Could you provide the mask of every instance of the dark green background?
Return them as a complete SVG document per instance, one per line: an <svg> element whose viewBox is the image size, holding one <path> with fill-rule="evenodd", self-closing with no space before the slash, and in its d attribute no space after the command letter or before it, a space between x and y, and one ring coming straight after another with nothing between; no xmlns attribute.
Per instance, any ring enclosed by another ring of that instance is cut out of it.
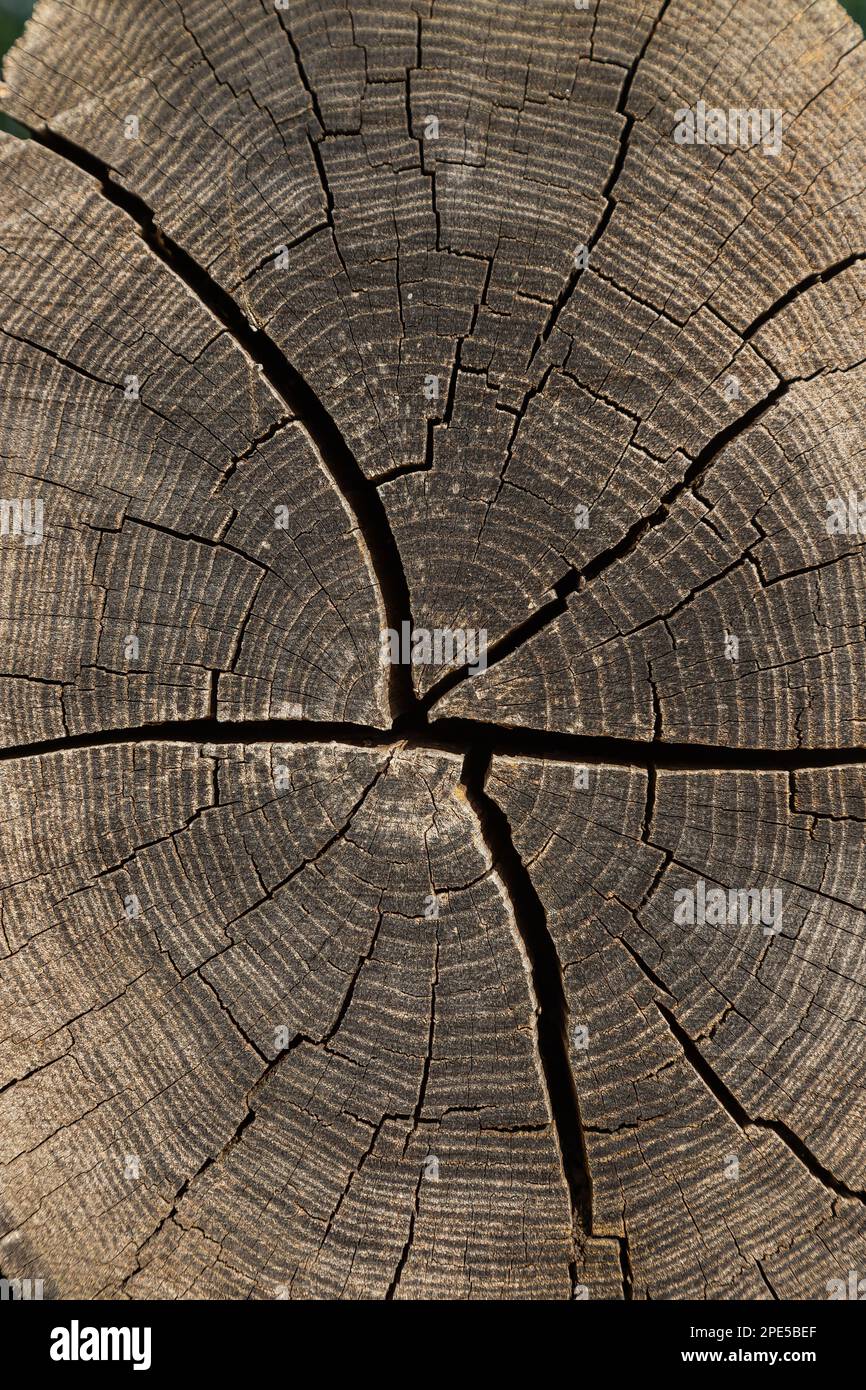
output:
<svg viewBox="0 0 866 1390"><path fill-rule="evenodd" d="M0 0L0 54L4 53L21 32L25 21L32 11L33 7L33 0Z"/></svg>

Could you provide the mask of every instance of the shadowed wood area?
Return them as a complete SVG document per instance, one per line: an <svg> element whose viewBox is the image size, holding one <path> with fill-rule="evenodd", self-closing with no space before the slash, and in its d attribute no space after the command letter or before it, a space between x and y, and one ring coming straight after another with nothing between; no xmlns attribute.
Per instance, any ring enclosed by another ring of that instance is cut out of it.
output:
<svg viewBox="0 0 866 1390"><path fill-rule="evenodd" d="M0 1275L44 1280L46 1297L94 1299L819 1299L866 1264L866 837L866 120L866 45L835 0L588 0L43 0L5 64L1 105L30 138L0 136L0 1038Z"/></svg>

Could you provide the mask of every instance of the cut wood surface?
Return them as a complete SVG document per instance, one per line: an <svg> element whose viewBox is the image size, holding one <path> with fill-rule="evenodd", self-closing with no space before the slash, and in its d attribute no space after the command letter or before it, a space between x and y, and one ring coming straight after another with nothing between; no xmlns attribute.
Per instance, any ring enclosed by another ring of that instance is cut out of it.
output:
<svg viewBox="0 0 866 1390"><path fill-rule="evenodd" d="M0 1273L59 1298L820 1299L866 1264L866 780L866 44L834 0L646 0L76 0L43 0L5 64L2 107L29 138L0 136L0 637L0 1135ZM702 103L722 116L754 113L753 140L682 143L674 131Z"/></svg>

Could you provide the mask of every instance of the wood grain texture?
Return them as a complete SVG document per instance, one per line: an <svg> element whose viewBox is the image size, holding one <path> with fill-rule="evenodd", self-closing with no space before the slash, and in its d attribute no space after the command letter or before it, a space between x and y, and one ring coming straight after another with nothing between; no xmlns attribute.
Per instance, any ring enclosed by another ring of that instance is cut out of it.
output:
<svg viewBox="0 0 866 1390"><path fill-rule="evenodd" d="M1 106L32 138L0 137L0 640L0 1274L40 1278L57 1298L818 1299L866 1262L864 1125L866 534L866 44L835 1L656 0L297 0L43 0L5 64ZM677 113L698 106L781 113L778 149L677 143ZM406 665L383 660L383 632L481 632L486 657L473 675L463 654ZM12 524L32 498L45 508L39 540ZM712 890L726 894L724 916L704 911Z"/></svg>
<svg viewBox="0 0 866 1390"><path fill-rule="evenodd" d="M592 1188L593 1230L627 1242L636 1298L704 1298L826 1298L826 1281L858 1266L866 1237L866 1193L863 1189L863 898L863 780L859 769L824 769L803 774L659 771L650 808L646 772L602 764L588 766L587 786L576 787L570 765L496 758L487 791L503 806L544 908L565 981L571 1061L578 1087ZM718 888L755 886L780 892L783 910L778 934L766 935L759 921L677 923L675 893L700 879Z"/></svg>
<svg viewBox="0 0 866 1390"><path fill-rule="evenodd" d="M49 521L44 544L24 549L4 618L3 743L13 745L56 736L218 712L234 718L278 717L297 707L295 716L388 722L377 645L383 614L363 541L302 426L263 380L256 366L185 287L147 251L130 220L105 203L95 182L43 149L7 139L2 144L4 199L0 260L4 389L3 496L28 496L38 487ZM136 658L123 651L128 635L139 640ZM21 275L31 265L27 294L22 295ZM276 528L276 508L285 508L285 525ZM139 397L125 399L130 378Z"/></svg>
<svg viewBox="0 0 866 1390"><path fill-rule="evenodd" d="M568 1297L572 1252L568 1201L533 1042L533 999L510 910L459 782L460 761L452 756L347 749L123 744L92 752L23 759L8 766L3 800L18 811L5 916L4 1012L22 1070L2 1095L6 1216L32 1259L50 1262L54 1296L208 1297L405 1296ZM128 920L123 904L134 894L140 911ZM130 1154L138 1158L139 1178L126 1177ZM275 770L285 769L286 791L275 791ZM105 811L92 815L93 787Z"/></svg>

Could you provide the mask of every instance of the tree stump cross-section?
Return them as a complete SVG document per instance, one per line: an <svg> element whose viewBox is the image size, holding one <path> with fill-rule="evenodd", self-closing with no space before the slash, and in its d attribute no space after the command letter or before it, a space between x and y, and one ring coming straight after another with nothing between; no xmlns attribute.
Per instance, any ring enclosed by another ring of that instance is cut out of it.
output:
<svg viewBox="0 0 866 1390"><path fill-rule="evenodd" d="M737 0L723 12L700 0L66 0L42 0L5 65L1 104L21 133L0 137L0 634L0 1034L0 1275L62 1299L826 1299L866 1275L866 739L866 156L866 46L835 0Z"/></svg>

